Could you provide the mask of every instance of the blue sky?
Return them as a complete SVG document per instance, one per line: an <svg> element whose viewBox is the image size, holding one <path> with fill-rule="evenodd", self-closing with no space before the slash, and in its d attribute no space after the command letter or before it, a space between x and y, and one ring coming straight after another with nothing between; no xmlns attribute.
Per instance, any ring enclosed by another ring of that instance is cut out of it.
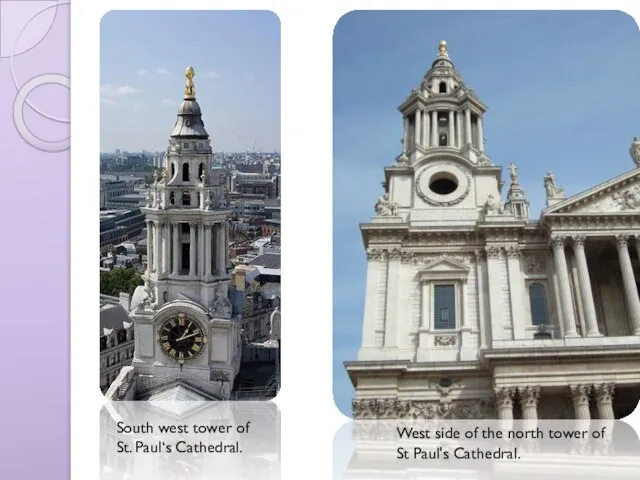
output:
<svg viewBox="0 0 640 480"><path fill-rule="evenodd" d="M101 23L101 151L112 151L117 148L131 151L164 149L176 118L177 106L182 99L185 67L192 64L196 73L194 80L197 98L202 109L205 125L212 138L215 151L245 151L255 148L265 151L280 151L280 23L276 15L269 12L247 11L114 11L106 14Z"/></svg>
<svg viewBox="0 0 640 480"><path fill-rule="evenodd" d="M520 181L531 204L531 216L537 218L544 205L543 175L550 170L569 196L634 168L628 149L634 137L640 134L640 34L632 17L620 12L445 12L354 12L342 18L334 32L334 335L334 395L339 408L349 416L353 390L341 362L355 359L360 342L365 288L366 259L358 226L372 217L374 202L382 194L383 167L392 164L401 149L402 119L396 108L419 83L435 58L439 40L447 40L450 57L465 81L489 108L484 124L486 151L496 165L507 166L513 161L518 167Z"/></svg>

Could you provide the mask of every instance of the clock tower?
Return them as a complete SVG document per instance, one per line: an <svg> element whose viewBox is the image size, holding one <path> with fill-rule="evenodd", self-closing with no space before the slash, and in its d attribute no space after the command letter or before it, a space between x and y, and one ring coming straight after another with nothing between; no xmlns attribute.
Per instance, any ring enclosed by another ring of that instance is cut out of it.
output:
<svg viewBox="0 0 640 480"><path fill-rule="evenodd" d="M143 286L137 288L131 300L130 314L135 326L135 353L131 375L135 380L135 399L147 400L162 392L172 391L191 392L186 396L210 399L228 399L240 364L241 348L238 319L230 300L228 266L228 219L231 212L227 207L222 186L214 184L211 174L213 156L210 137L205 128L193 81L195 73L191 66L185 72L186 80L184 94L163 160L161 174L154 174L154 183L147 195L146 206L141 209L146 215L148 259Z"/></svg>

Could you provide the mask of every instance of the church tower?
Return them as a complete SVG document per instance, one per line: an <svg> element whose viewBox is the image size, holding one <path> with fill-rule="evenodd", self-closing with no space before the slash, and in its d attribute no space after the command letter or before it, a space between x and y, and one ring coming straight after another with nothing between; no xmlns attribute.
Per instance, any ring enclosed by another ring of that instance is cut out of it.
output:
<svg viewBox="0 0 640 480"><path fill-rule="evenodd" d="M154 183L147 196L146 206L141 209L146 215L147 231L148 261L144 277L145 285L135 290L130 309L135 327L136 346L133 364L137 377L136 398L145 399L156 390L177 387L194 390L207 398L227 399L239 368L241 349L238 323L229 295L230 277L228 273L228 222L231 212L226 206L223 187L214 184L211 172L213 157L210 138L205 128L193 81L195 73L193 67L187 67L184 95L163 161L162 173L154 175Z"/></svg>

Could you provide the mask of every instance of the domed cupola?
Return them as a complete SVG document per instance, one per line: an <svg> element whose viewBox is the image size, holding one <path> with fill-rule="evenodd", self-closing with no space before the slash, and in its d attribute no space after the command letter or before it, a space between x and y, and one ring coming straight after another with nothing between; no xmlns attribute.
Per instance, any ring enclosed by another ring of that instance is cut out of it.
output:
<svg viewBox="0 0 640 480"><path fill-rule="evenodd" d="M171 138L178 139L208 139L209 136L205 128L200 107L197 102L195 96L195 88L193 82L193 78L195 74L193 67L189 66L185 71L186 80L183 100L178 109L178 116L173 130L171 134Z"/></svg>

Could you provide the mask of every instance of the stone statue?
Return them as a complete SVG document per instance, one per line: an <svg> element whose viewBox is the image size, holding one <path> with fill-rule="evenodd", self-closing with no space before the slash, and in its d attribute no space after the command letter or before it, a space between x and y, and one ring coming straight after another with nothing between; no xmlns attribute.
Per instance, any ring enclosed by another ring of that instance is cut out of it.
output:
<svg viewBox="0 0 640 480"><path fill-rule="evenodd" d="M159 177L158 171L156 169L153 173L154 185L157 185Z"/></svg>
<svg viewBox="0 0 640 480"><path fill-rule="evenodd" d="M633 142L630 148L630 152L631 156L635 163L637 167L640 167L640 137L635 137Z"/></svg>
<svg viewBox="0 0 640 480"><path fill-rule="evenodd" d="M558 197L564 195L564 188L559 187L555 184L555 180L554 176L552 172L548 172L544 178L544 184L547 198Z"/></svg>
<svg viewBox="0 0 640 480"><path fill-rule="evenodd" d="M509 166L511 183L513 184L517 183L517 168L515 164L513 163L512 162Z"/></svg>
<svg viewBox="0 0 640 480"><path fill-rule="evenodd" d="M439 42L438 53L439 56L448 56L447 47L447 42L443 40Z"/></svg>
<svg viewBox="0 0 640 480"><path fill-rule="evenodd" d="M404 151L397 157L396 158L396 162L400 165L404 165L408 164L409 160L409 159Z"/></svg>
<svg viewBox="0 0 640 480"><path fill-rule="evenodd" d="M155 302L155 297L153 289L147 279L144 286L145 297L141 301L138 307L139 311L149 310L153 310L153 306Z"/></svg>
<svg viewBox="0 0 640 480"><path fill-rule="evenodd" d="M551 172L547 172L546 176L544 178L544 184L547 198L553 197L557 194L556 189L554 176Z"/></svg>
<svg viewBox="0 0 640 480"><path fill-rule="evenodd" d="M185 72L186 81L185 83L184 96L186 97L195 98L195 90L193 82L193 78L195 75L194 67L188 66Z"/></svg>
<svg viewBox="0 0 640 480"><path fill-rule="evenodd" d="M612 198L614 201L622 211L629 210L635 210L640 208L640 187L636 186L619 193L614 194Z"/></svg>
<svg viewBox="0 0 640 480"><path fill-rule="evenodd" d="M499 201L490 193L485 202L484 206L484 210L485 214L499 215L503 213L502 207Z"/></svg>
<svg viewBox="0 0 640 480"><path fill-rule="evenodd" d="M212 315L219 318L231 318L232 314L233 308L232 304L228 297L225 293L223 289L219 289L216 293L216 297L214 301L209 310Z"/></svg>
<svg viewBox="0 0 640 480"><path fill-rule="evenodd" d="M375 211L378 216L391 216L395 215L395 211L396 205L390 201L389 196L386 191L378 200L375 206Z"/></svg>

